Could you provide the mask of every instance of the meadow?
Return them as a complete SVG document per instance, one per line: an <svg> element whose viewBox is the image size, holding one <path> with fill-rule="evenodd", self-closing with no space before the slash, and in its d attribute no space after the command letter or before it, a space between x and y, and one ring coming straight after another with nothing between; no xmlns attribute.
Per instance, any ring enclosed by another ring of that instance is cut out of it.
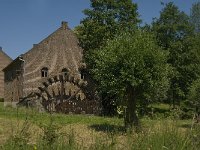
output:
<svg viewBox="0 0 200 150"><path fill-rule="evenodd" d="M94 150L109 149L113 150L117 149L132 150L168 150L166 149L175 150L198 150L200 146L200 126L192 120L180 120L174 117L164 117L166 116L152 118L146 117L140 118L141 122L141 127L138 129L127 131L123 125L123 118L116 118L102 117L90 115L75 115L40 113L33 109L19 108L14 108L6 107L5 109L1 103L0 108L0 149L5 150L13 150L11 149L19 150L35 150L48 149L64 150L68 149L73 150Z"/></svg>

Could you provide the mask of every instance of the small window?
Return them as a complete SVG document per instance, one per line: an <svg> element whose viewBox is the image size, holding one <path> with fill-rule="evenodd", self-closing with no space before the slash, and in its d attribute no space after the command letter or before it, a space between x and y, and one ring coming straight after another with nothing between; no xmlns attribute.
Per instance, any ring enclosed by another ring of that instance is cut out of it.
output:
<svg viewBox="0 0 200 150"><path fill-rule="evenodd" d="M44 67L45 68L42 68L41 72L41 76L44 77L48 77L48 68Z"/></svg>
<svg viewBox="0 0 200 150"><path fill-rule="evenodd" d="M68 69L64 68L62 69L62 73L65 77L67 75L68 71Z"/></svg>
<svg viewBox="0 0 200 150"><path fill-rule="evenodd" d="M86 64L85 63L81 63L79 70L81 79L85 79L87 71L86 70Z"/></svg>
<svg viewBox="0 0 200 150"><path fill-rule="evenodd" d="M81 79L85 79L86 74L84 70L81 70L80 75L81 73Z"/></svg>
<svg viewBox="0 0 200 150"><path fill-rule="evenodd" d="M81 73L81 79L84 79L85 76L84 73Z"/></svg>

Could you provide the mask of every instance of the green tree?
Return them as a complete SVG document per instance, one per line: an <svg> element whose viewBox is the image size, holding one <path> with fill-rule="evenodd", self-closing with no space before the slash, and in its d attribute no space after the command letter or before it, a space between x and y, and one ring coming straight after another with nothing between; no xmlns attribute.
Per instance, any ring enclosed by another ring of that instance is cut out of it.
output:
<svg viewBox="0 0 200 150"><path fill-rule="evenodd" d="M108 40L113 38L119 34L119 32L125 32L123 31L131 32L136 29L138 24L140 21L138 18L137 5L130 0L90 0L91 4L90 8L83 11L86 17L82 20L80 25L75 28L75 32L78 36L81 45L84 50L84 56L88 69L94 68L94 62L92 58L91 53L93 51L99 50L101 47L105 46ZM116 115L116 102L115 104L116 95L107 94L107 90L105 89L98 88L101 94L103 110L103 113L107 115ZM107 103L108 100L111 103Z"/></svg>
<svg viewBox="0 0 200 150"><path fill-rule="evenodd" d="M167 49L171 47L171 44L177 41L179 41L185 38L186 36L191 34L192 30L192 28L189 20L189 16L187 16L184 12L179 10L178 7L173 4L173 2L169 2L171 3L167 3L160 13L160 17L157 19L155 18L152 24L153 28L154 29L152 30L156 32L159 43L163 48Z"/></svg>
<svg viewBox="0 0 200 150"><path fill-rule="evenodd" d="M185 69L192 64L193 61L189 61L190 57L186 55L190 54L188 47L189 42L188 37L189 37L194 34L193 33L193 28L190 22L190 20L188 16L183 12L179 10L177 6L176 6L171 2L167 3L161 12L159 18L154 20L152 24L152 28L155 33L156 34L159 45L163 47L164 49L169 51L168 63L172 65L173 69L171 81L171 86L169 91L168 100L172 101L172 102L174 106L176 101L179 105L182 99L185 99L187 93L188 85L187 78L189 73L190 75L189 69ZM186 62L188 63L190 64L186 64Z"/></svg>
<svg viewBox="0 0 200 150"><path fill-rule="evenodd" d="M94 66L95 66L92 70L94 77L98 82L101 89L106 89L110 94L114 93L122 100L122 104L126 107L125 116L125 127L132 127L132 125L138 125L138 118L136 114L137 106L138 101L151 100L159 100L165 97L165 93L168 88L168 78L169 66L166 62L167 60L166 53L158 46L154 37L150 34L144 31L137 31L133 34L123 34L115 39L111 41L109 41L107 46L103 48L99 51L95 51L92 58L94 59Z"/></svg>
<svg viewBox="0 0 200 150"><path fill-rule="evenodd" d="M196 33L200 33L200 2L197 2L193 4L191 10L190 19L191 17L191 22L194 26L195 30Z"/></svg>
<svg viewBox="0 0 200 150"><path fill-rule="evenodd" d="M81 46L82 46L85 51L93 50L98 49L102 46L106 46L105 45L108 39L113 39L119 32L127 30L128 31L132 31L137 25L140 21L138 18L137 5L130 0L90 0L91 2L91 7L90 9L86 9L83 11L86 17L81 21L81 25L77 27L76 28L76 32L79 38Z"/></svg>
<svg viewBox="0 0 200 150"><path fill-rule="evenodd" d="M188 97L190 106L194 109L195 114L196 112L196 117L199 122L200 120L199 121L200 117L199 119L200 115L200 79L196 79L198 80L194 81L190 88L189 94Z"/></svg>

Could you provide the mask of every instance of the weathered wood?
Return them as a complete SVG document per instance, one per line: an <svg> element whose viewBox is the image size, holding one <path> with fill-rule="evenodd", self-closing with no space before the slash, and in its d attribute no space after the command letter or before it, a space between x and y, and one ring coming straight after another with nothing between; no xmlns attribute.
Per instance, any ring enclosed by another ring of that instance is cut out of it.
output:
<svg viewBox="0 0 200 150"><path fill-rule="evenodd" d="M59 78L60 82L64 82L64 78L63 75L59 75Z"/></svg>
<svg viewBox="0 0 200 150"><path fill-rule="evenodd" d="M50 85L46 82L43 82L43 84L46 88L47 87Z"/></svg>
<svg viewBox="0 0 200 150"><path fill-rule="evenodd" d="M54 81L57 82L59 81L59 77L58 76L54 76Z"/></svg>
<svg viewBox="0 0 200 150"><path fill-rule="evenodd" d="M1 47L0 48L0 98L4 98L4 72L2 71L12 60L5 52L4 53Z"/></svg>
<svg viewBox="0 0 200 150"><path fill-rule="evenodd" d="M87 82L82 79L76 78L70 74L68 74L68 81L66 81L66 78L62 75L60 75L54 76L53 80L52 78L47 79L48 82L43 82L44 87L38 87L38 88L40 92L39 93L35 92L32 96L37 96L40 100L41 98L41 103L45 110L49 112L54 112L54 111L58 112L69 113L93 113L98 111L97 105L99 104L95 101L87 101L86 96L81 88L87 86Z"/></svg>
<svg viewBox="0 0 200 150"><path fill-rule="evenodd" d="M48 80L50 84L53 84L54 83L54 79L53 78L49 78Z"/></svg>

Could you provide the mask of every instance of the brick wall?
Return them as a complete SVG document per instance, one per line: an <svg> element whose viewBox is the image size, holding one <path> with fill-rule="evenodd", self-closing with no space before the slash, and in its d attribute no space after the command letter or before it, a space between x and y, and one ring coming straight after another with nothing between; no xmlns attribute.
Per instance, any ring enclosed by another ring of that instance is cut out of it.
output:
<svg viewBox="0 0 200 150"><path fill-rule="evenodd" d="M23 63L18 59L20 58L16 58L9 66L8 65L4 73L5 77L4 82L5 89L4 87L4 93L5 101L8 102L18 102L21 97L22 99L23 95Z"/></svg>
<svg viewBox="0 0 200 150"><path fill-rule="evenodd" d="M4 105L10 104L16 104L19 100L19 99L23 97L27 97L30 93L35 92L39 93L41 92L37 87L44 87L43 82L46 82L48 78L52 78L61 74L63 69L67 69L70 73L70 75L77 79L81 79L80 69L82 66L83 50L79 46L78 40L72 31L67 27L66 23L62 23L62 26L38 44L34 44L32 49L26 53L16 59L4 70L6 79L5 82L5 100ZM96 89L95 91L94 85L88 76L86 76L85 79L88 83L87 87L82 90L76 89L81 87L75 86L73 82L66 84L65 93L75 93L76 91L80 91L78 94L81 98L81 105L92 103L93 102L89 100L97 100L95 95ZM49 86L48 91L52 93L52 89L60 88L59 85L59 81L53 86ZM48 69L48 77L42 77L41 69L46 68ZM56 96L57 93L51 94L58 98L60 93L58 91ZM92 111L87 112L92 114L94 108L92 107L95 105L90 105ZM44 92L44 98L46 96ZM83 98L85 102L82 102Z"/></svg>
<svg viewBox="0 0 200 150"><path fill-rule="evenodd" d="M23 88L23 97L25 97L32 92L38 92L38 87L42 86L42 82L46 81L47 78L41 76L41 71L43 67L48 68L48 78L60 74L64 68L68 69L76 78L80 78L80 74L79 70L83 55L83 51L78 44L78 40L74 34L66 25L66 23L62 23L62 26L42 41L38 44L34 44L32 49L26 53L22 55L25 64L20 64L19 61L13 61L13 64L8 67L5 71L6 76L9 78L9 74L15 73L23 65L23 74L19 78L13 78L13 80L5 82L6 86L5 87L5 101L9 102L17 100L21 96L18 91L22 91L17 89L20 84Z"/></svg>
<svg viewBox="0 0 200 150"><path fill-rule="evenodd" d="M1 47L0 48L0 98L4 98L4 72L1 70L4 69L12 60L12 59L4 53Z"/></svg>

